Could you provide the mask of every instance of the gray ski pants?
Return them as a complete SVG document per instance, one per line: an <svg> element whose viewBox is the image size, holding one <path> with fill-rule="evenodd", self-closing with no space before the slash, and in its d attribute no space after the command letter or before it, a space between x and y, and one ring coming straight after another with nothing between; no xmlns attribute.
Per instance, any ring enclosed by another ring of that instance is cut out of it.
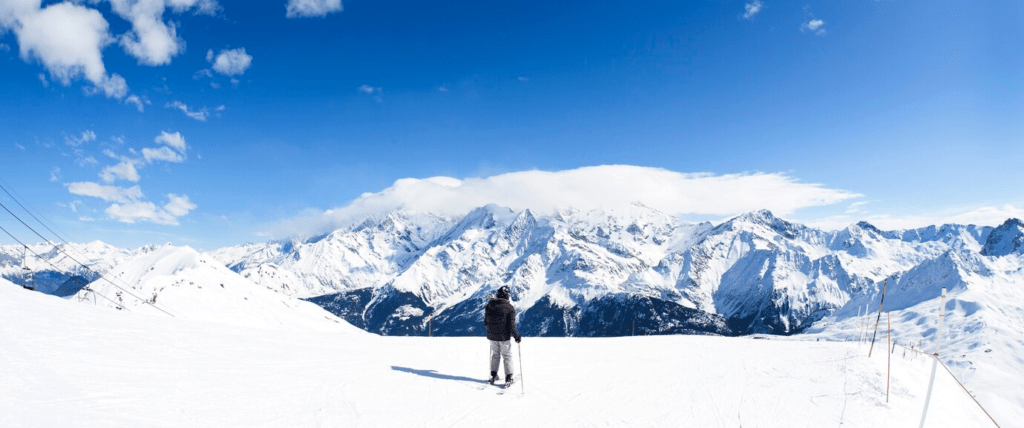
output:
<svg viewBox="0 0 1024 428"><path fill-rule="evenodd" d="M513 374L513 367L511 347L511 340L499 341L490 340L490 370L495 373L498 369L500 359L504 359L504 371L506 376Z"/></svg>

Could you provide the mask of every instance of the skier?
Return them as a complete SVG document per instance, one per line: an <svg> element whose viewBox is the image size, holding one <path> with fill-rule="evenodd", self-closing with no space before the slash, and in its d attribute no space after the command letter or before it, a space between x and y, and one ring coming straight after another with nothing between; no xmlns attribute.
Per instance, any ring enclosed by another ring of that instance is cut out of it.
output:
<svg viewBox="0 0 1024 428"><path fill-rule="evenodd" d="M517 343L521 343L521 338L515 326L515 310L510 302L510 294L508 286L503 286L498 289L495 297L491 298L486 307L484 315L484 321L490 346L490 374L489 383L493 385L498 377L497 371L500 359L504 359L505 384L506 388L513 383L513 368L510 337L514 337Z"/></svg>

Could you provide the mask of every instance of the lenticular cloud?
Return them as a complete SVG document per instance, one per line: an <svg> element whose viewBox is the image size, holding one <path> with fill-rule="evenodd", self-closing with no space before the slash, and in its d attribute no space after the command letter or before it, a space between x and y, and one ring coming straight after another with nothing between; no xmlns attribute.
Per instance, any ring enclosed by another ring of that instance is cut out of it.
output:
<svg viewBox="0 0 1024 428"><path fill-rule="evenodd" d="M762 209L767 209L784 216L802 208L832 204L861 196L852 192L826 188L819 184L803 183L792 177L779 173L753 173L717 175L706 173L682 173L656 168L616 165L606 165L559 171L522 171L481 178L458 179L449 177L411 178L397 180L392 186L379 192L363 194L346 206L322 212L310 212L278 224L270 235L310 235L358 221L370 215L378 215L397 209L444 215L461 215L474 208L490 204L504 206L517 211L527 209L543 214L550 214L565 209L592 210L596 209L617 210L638 203L672 215L706 215L725 216Z"/></svg>

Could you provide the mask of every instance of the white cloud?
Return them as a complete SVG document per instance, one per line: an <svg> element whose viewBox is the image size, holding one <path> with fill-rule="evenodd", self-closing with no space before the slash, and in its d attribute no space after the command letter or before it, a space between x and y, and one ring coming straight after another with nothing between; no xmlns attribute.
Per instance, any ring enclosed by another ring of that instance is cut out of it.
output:
<svg viewBox="0 0 1024 428"><path fill-rule="evenodd" d="M109 25L100 12L82 5L69 2L56 3L41 9L39 0L0 1L0 32L11 28L17 37L20 57L25 61L37 60L46 68L52 78L67 86L74 80L83 77L93 85L89 90L93 93L102 93L109 97L121 99L127 94L128 87L123 77L116 74L107 75L102 58L102 49L113 41L108 31Z"/></svg>
<svg viewBox="0 0 1024 428"><path fill-rule="evenodd" d="M133 105L137 108L139 112L144 112L144 104L151 104L149 100L145 98L141 98L136 95L131 95L124 99L125 104L129 104Z"/></svg>
<svg viewBox="0 0 1024 428"><path fill-rule="evenodd" d="M998 226L1010 218L1024 219L1024 209L1011 205L1005 205L1001 207L983 207L962 211L951 210L944 214L933 215L917 214L896 215L892 214L865 214L854 216L860 212L852 213L848 212L844 214L805 222L807 225L826 230L838 230L860 221L865 221L883 230L905 230L945 224L972 224L982 226Z"/></svg>
<svg viewBox="0 0 1024 428"><path fill-rule="evenodd" d="M50 182L55 182L59 181L61 169L59 167L55 167L51 172Z"/></svg>
<svg viewBox="0 0 1024 428"><path fill-rule="evenodd" d="M88 86L84 88L84 92L88 95L93 95L101 93L110 98L122 99L128 94L128 87L124 78L118 74L114 73L97 83L92 86Z"/></svg>
<svg viewBox="0 0 1024 428"><path fill-rule="evenodd" d="M253 57L247 54L245 48L238 48L229 50L221 50L213 62L212 68L219 73L230 76L243 74L251 65Z"/></svg>
<svg viewBox="0 0 1024 428"><path fill-rule="evenodd" d="M84 143L96 140L96 135L94 131L90 130L84 130L80 137L71 136L65 137L65 141L67 145L73 147L77 147Z"/></svg>
<svg viewBox="0 0 1024 428"><path fill-rule="evenodd" d="M142 153L146 162L151 163L155 161L164 161L168 162L179 163L184 161L184 156L168 147L164 146L159 148L143 148Z"/></svg>
<svg viewBox="0 0 1024 428"><path fill-rule="evenodd" d="M801 26L801 31L808 31L820 36L821 35L826 35L826 30L822 27L826 24L823 20L819 19L810 19Z"/></svg>
<svg viewBox="0 0 1024 428"><path fill-rule="evenodd" d="M852 214L862 212L863 207L870 203L867 201L859 201L851 203L844 213L848 214Z"/></svg>
<svg viewBox="0 0 1024 428"><path fill-rule="evenodd" d="M381 87L375 87L368 85L365 84L358 87L357 90L364 93L369 94L379 93L383 90L382 89Z"/></svg>
<svg viewBox="0 0 1024 428"><path fill-rule="evenodd" d="M286 9L286 16L290 18L323 17L331 13L342 11L342 5L341 0L289 0Z"/></svg>
<svg viewBox="0 0 1024 428"><path fill-rule="evenodd" d="M190 201L187 195L180 196L172 194L167 194L169 201L164 207L164 210L176 217L184 216L197 207L197 206Z"/></svg>
<svg viewBox="0 0 1024 428"><path fill-rule="evenodd" d="M163 12L169 5L175 13L181 13L194 8L200 13L214 14L218 7L216 1L208 0L109 0L114 13L131 23L131 29L120 37L119 41L125 52L134 57L142 64L156 66L169 64L172 58L184 51L185 43L177 34L177 26L173 23L168 23L163 20Z"/></svg>
<svg viewBox="0 0 1024 428"><path fill-rule="evenodd" d="M194 80L198 80L204 78L213 78L213 74L211 70L209 69L201 69L193 74L193 78Z"/></svg>
<svg viewBox="0 0 1024 428"><path fill-rule="evenodd" d="M83 167L87 165L94 165L98 164L98 162L96 158L92 156L86 156L88 157L80 158L76 159L76 162L78 165Z"/></svg>
<svg viewBox="0 0 1024 428"><path fill-rule="evenodd" d="M751 2L744 5L745 11L743 18L748 20L751 19L761 11L763 7L763 4L761 0L755 0Z"/></svg>
<svg viewBox="0 0 1024 428"><path fill-rule="evenodd" d="M141 221L146 221L163 225L178 225L178 217L186 215L197 206L189 201L186 195L180 196L168 194L169 202L162 207L158 207L151 202L135 202L122 204L114 203L104 211L109 217L120 222L132 224Z"/></svg>
<svg viewBox="0 0 1024 428"><path fill-rule="evenodd" d="M129 160L125 160L115 165L106 167L100 172L100 177L104 182L109 183L119 179L134 182L138 182L140 178L133 162Z"/></svg>
<svg viewBox="0 0 1024 428"><path fill-rule="evenodd" d="M142 198L143 194L140 187L136 185L129 188L125 188L116 186L103 185L92 182L75 182L66 185L69 192L76 195L92 197L101 199L111 202L127 203L136 201Z"/></svg>
<svg viewBox="0 0 1024 428"><path fill-rule="evenodd" d="M161 134L156 137L154 142L165 144L184 154L187 149L187 145L183 136L179 132L169 133L161 130Z"/></svg>
<svg viewBox="0 0 1024 428"><path fill-rule="evenodd" d="M111 203L105 211L109 218L125 223L132 223L143 221L168 225L178 225L177 218L185 215L197 207L186 195L167 194L168 201L164 206L160 207L145 199L141 188L137 185L130 187L122 187L91 182L66 183L69 193L76 195L98 198ZM171 133L163 131L153 140L161 146L141 148L141 153L129 148L130 156L121 156L109 149L104 149L103 153L108 157L118 160L117 164L105 167L99 174L100 179L106 183L122 180L137 182L141 179L137 169L155 161L181 162L185 160L188 146L183 136L178 132ZM89 131L80 139L95 139L95 135ZM52 175L56 178L59 168Z"/></svg>
<svg viewBox="0 0 1024 428"><path fill-rule="evenodd" d="M104 212L111 218L122 223L134 224L139 221L147 221L158 224L169 225L178 225L177 220L171 215L159 209L151 202L135 202L133 203L121 204L115 203L109 206Z"/></svg>
<svg viewBox="0 0 1024 428"><path fill-rule="evenodd" d="M165 108L172 108L177 109L181 111L189 117L199 121L206 121L209 115L209 111L205 107L197 111L193 111L185 104L179 101L173 101L165 104Z"/></svg>
<svg viewBox="0 0 1024 428"><path fill-rule="evenodd" d="M766 173L717 175L702 173L681 173L655 168L615 165L608 165L553 172L541 171L525 171L480 178L459 179L447 177L435 177L424 179L402 179L380 192L364 194L346 206L317 213L308 213L272 226L270 234L277 236L315 234L400 207L413 211L449 215L461 215L474 208L492 203L516 210L530 209L543 214L550 214L565 208L586 209L627 209L636 202L673 215L728 216L761 209L770 209L777 215L786 216L802 208L829 205L861 196L851 192L827 188L818 184L803 183L787 175Z"/></svg>
<svg viewBox="0 0 1024 428"><path fill-rule="evenodd" d="M0 51L5 52L9 52L11 48L10 47L9 45L2 43L0 43Z"/></svg>

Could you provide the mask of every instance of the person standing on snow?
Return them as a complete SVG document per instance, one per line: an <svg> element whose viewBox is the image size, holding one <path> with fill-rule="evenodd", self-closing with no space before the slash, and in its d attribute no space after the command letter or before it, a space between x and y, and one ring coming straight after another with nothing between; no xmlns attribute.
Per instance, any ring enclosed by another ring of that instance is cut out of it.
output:
<svg viewBox="0 0 1024 428"><path fill-rule="evenodd" d="M493 385L498 377L497 372L500 359L504 359L504 368L506 387L513 382L513 368L510 337L514 337L517 343L521 343L521 338L515 326L516 317L515 310L510 302L510 294L508 286L503 286L498 289L496 297L492 297L485 308L484 319L487 334L487 338L490 342L490 374L489 383Z"/></svg>

